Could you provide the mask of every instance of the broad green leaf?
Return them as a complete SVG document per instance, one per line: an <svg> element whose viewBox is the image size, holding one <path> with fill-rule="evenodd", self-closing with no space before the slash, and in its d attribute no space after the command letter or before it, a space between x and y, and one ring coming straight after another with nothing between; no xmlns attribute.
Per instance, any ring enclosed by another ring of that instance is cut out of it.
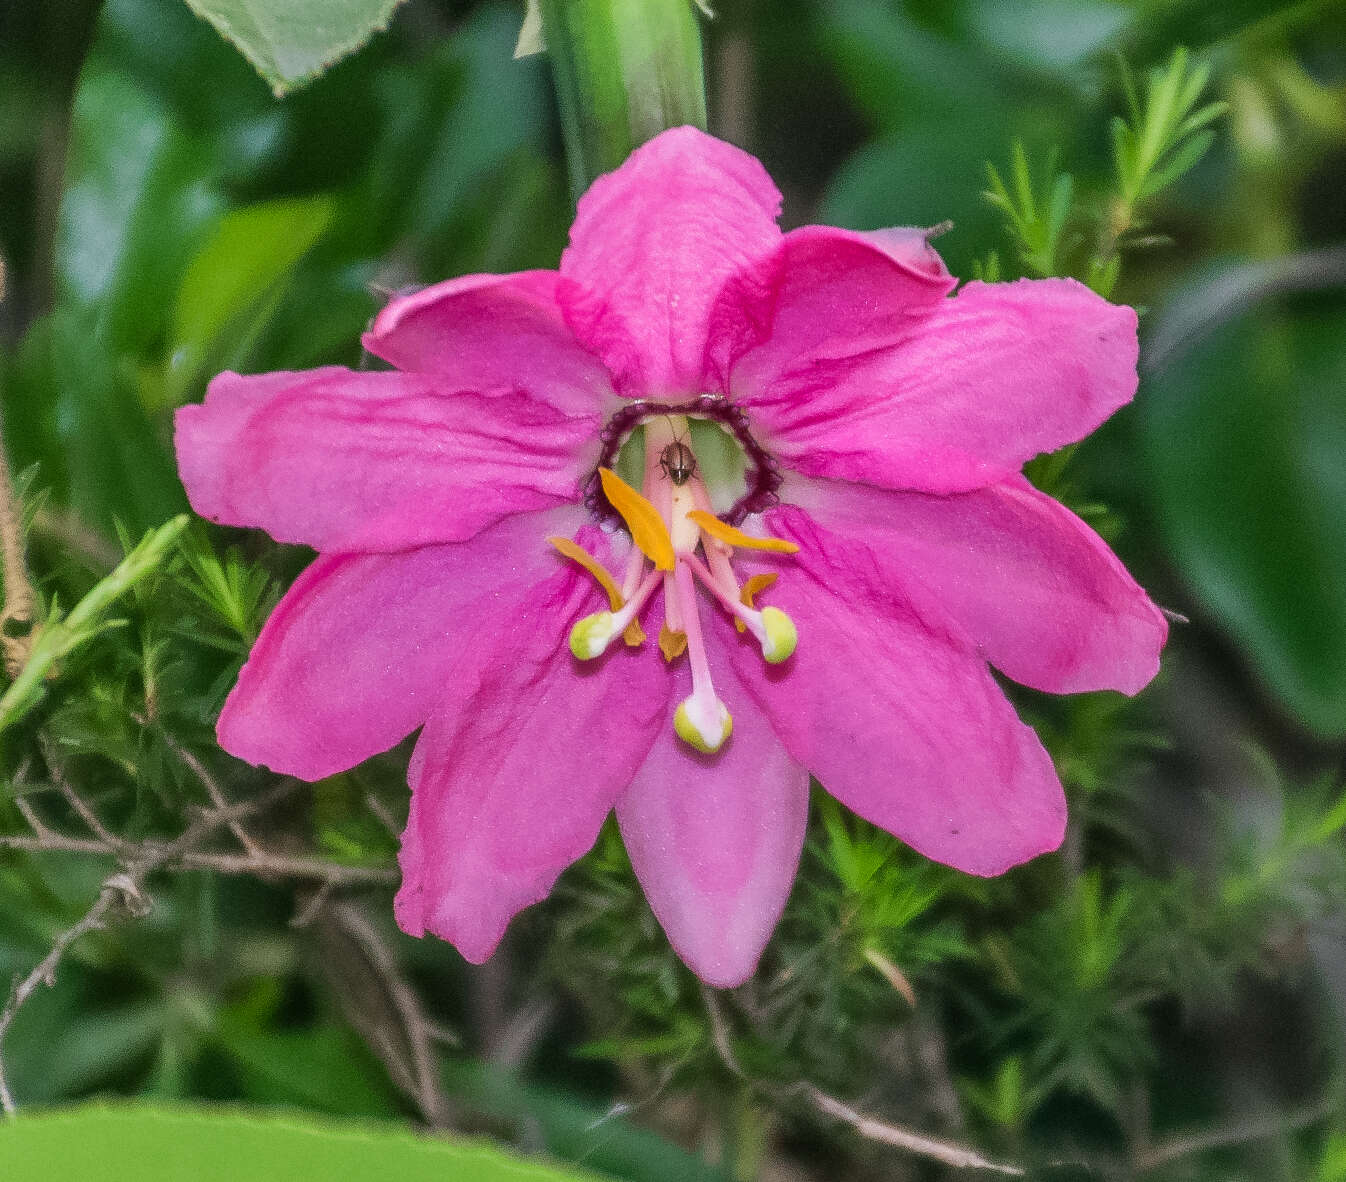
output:
<svg viewBox="0 0 1346 1182"><path fill-rule="evenodd" d="M279 97L312 78L386 28L401 0L187 0L190 9L209 22L246 56Z"/></svg>
<svg viewBox="0 0 1346 1182"><path fill-rule="evenodd" d="M512 1073L478 1061L459 1059L446 1064L443 1073L447 1090L475 1109L499 1119L526 1122L540 1131L547 1150L561 1159L585 1162L606 1175L632 1182L731 1182L726 1170L707 1163L677 1145L623 1119L616 1111L600 1109L548 1088L521 1081Z"/></svg>
<svg viewBox="0 0 1346 1182"><path fill-rule="evenodd" d="M1179 44L1199 48L1238 35L1257 26L1289 27L1302 20L1311 20L1324 6L1305 0L1225 0L1221 3L1211 3L1207 0L1144 0L1134 6L1134 16L1127 34L1122 38L1120 47L1130 60L1142 63L1165 57Z"/></svg>
<svg viewBox="0 0 1346 1182"><path fill-rule="evenodd" d="M162 100L135 79L94 59L83 72L75 97L66 188L59 213L56 260L59 299L70 305L98 308L98 330L115 346L140 349L156 336L183 266L223 208L205 143L183 130Z"/></svg>
<svg viewBox="0 0 1346 1182"><path fill-rule="evenodd" d="M370 1182L376 1178L412 1182L579 1182L594 1175L532 1163L482 1144L418 1136L392 1126L371 1123L341 1124L241 1110L124 1104L24 1113L0 1128L0 1157L8 1179L72 1177L84 1182L183 1182Z"/></svg>
<svg viewBox="0 0 1346 1182"><path fill-rule="evenodd" d="M1128 24L1130 12L1127 6L1114 0L973 0L968 6L968 18L976 41L992 54L1009 58L1029 68L1052 71L1079 70L1087 59L1105 49L1117 34Z"/></svg>
<svg viewBox="0 0 1346 1182"><path fill-rule="evenodd" d="M219 1051L236 1061L247 1095L256 1102L295 1105L333 1115L352 1114L394 1116L396 1111L384 1069L350 1030L333 1026L287 1030L254 1029L234 1012L221 1013L213 1035Z"/></svg>
<svg viewBox="0 0 1346 1182"><path fill-rule="evenodd" d="M1166 350L1142 391L1143 441L1164 536L1194 595L1238 643L1267 684L1308 728L1325 736L1346 736L1346 531L1346 360L1339 343L1346 338L1346 304L1324 299L1310 304L1254 305L1183 351ZM1202 291L1215 291L1252 280L1246 272L1204 284Z"/></svg>
<svg viewBox="0 0 1346 1182"><path fill-rule="evenodd" d="M300 262L330 223L334 203L329 198L284 199L247 206L227 214L191 262L180 286L170 325L169 368L166 399L176 405L208 371L239 366Z"/></svg>
<svg viewBox="0 0 1346 1182"><path fill-rule="evenodd" d="M40 464L39 482L86 522L111 533L114 522L120 522L137 535L187 507L164 436L151 424L139 395L138 378L127 358L109 350L99 326L96 307L64 310L34 324L1 378L8 442L19 467Z"/></svg>

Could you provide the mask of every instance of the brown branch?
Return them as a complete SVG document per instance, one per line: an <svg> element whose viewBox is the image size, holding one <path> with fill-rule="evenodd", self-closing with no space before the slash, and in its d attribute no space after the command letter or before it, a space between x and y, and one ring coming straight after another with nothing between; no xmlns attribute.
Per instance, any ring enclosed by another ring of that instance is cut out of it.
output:
<svg viewBox="0 0 1346 1182"><path fill-rule="evenodd" d="M440 1033L421 1013L419 999L401 977L394 957L368 919L348 904L330 904L331 895L338 889L396 882L397 872L391 867L349 866L312 857L277 853L262 848L240 822L270 807L298 786L286 780L251 801L234 805L201 762L191 752L166 735L167 743L201 781L214 806L198 815L177 838L167 842L129 842L113 834L65 778L49 743L42 743L52 781L92 836L74 836L51 829L20 793L14 797L32 832L26 835L0 835L0 848L28 852L63 852L108 857L120 864L80 919L56 936L49 951L28 975L16 981L0 1016L0 1109L12 1115L17 1108L4 1071L3 1043L12 1021L40 984L53 985L57 970L72 945L88 932L103 928L119 911L140 916L150 910L143 883L156 871L189 868L209 869L217 873L305 881L318 885L315 897L304 909L301 922L327 910L338 918L348 944L355 944L401 1030L402 1040L383 1038L356 1014L351 1017L386 1063L395 1081L409 1093L430 1125L444 1124L446 1104L439 1088L433 1045ZM243 848L241 853L199 848L220 827L227 827Z"/></svg>
<svg viewBox="0 0 1346 1182"><path fill-rule="evenodd" d="M1301 1129L1322 1121L1334 1113L1338 1107L1332 1098L1325 1099L1288 1113L1269 1113L1256 1117L1244 1117L1214 1128L1176 1135L1163 1140L1137 1154L1135 1166L1138 1171L1147 1172L1180 1158L1212 1149L1241 1144L1266 1138L1288 1131Z"/></svg>
<svg viewBox="0 0 1346 1182"><path fill-rule="evenodd" d="M810 1083L802 1081L784 1089L774 1089L752 1079L744 1070L733 1053L728 1026L716 996L703 986L702 993L710 1017L712 1041L725 1066L735 1075L753 1087L776 1092L782 1097L792 1095L805 1097L816 1110L850 1126L860 1136L954 1168L982 1170L1017 1177L1025 1177L1025 1170L1015 1165L989 1159L970 1147L951 1141L937 1138L877 1119L859 1112Z"/></svg>
<svg viewBox="0 0 1346 1182"><path fill-rule="evenodd" d="M310 881L336 888L395 883L399 875L390 867L349 865L301 855L286 855L263 851L254 854L205 851L155 846L151 842L129 847L123 843L110 845L96 838L75 838L47 830L35 835L0 835L0 848L26 852L63 852L112 857L153 855L157 847L172 850L163 857L155 857L155 869L206 869L228 875L249 875ZM223 812L218 817L217 824L227 824Z"/></svg>
<svg viewBox="0 0 1346 1182"><path fill-rule="evenodd" d="M145 842L134 845L116 839L76 838L50 830L26 804L20 809L33 830L32 836L0 835L0 848L37 852L75 852L113 857L121 868L105 880L100 893L78 921L55 936L51 949L28 975L16 981L0 1014L0 1109L12 1115L16 1107L3 1067L3 1041L22 1006L40 985L54 985L56 971L72 945L85 934L103 928L119 908L132 917L147 914L150 905L143 884L157 870L181 866L201 866L225 873L243 872L316 879L346 886L382 880L383 872L378 868L346 867L304 858L218 854L197 850L197 845L217 828L267 808L294 789L293 782L283 782L250 802L208 810L195 818L177 838L163 844Z"/></svg>
<svg viewBox="0 0 1346 1182"><path fill-rule="evenodd" d="M72 809L84 822L97 839L112 848L121 849L125 844L107 829L92 808L74 788L66 777L56 755L55 745L44 735L39 734L39 742L50 778ZM30 824L33 818L28 817Z"/></svg>
<svg viewBox="0 0 1346 1182"><path fill-rule="evenodd" d="M216 809L228 809L230 802L215 779L196 755L165 731L161 731L161 737L166 745L192 772L205 789ZM230 831L250 856L259 857L264 853L237 819L232 819L227 822ZM133 715L136 722L143 727L148 725L148 720L138 715Z"/></svg>
<svg viewBox="0 0 1346 1182"><path fill-rule="evenodd" d="M385 804L372 792L365 792L365 804L368 809L390 835L395 838L400 838L402 828Z"/></svg>
<svg viewBox="0 0 1346 1182"><path fill-rule="evenodd" d="M46 535L80 558L92 570L105 574L113 570L125 555L101 534L87 526L77 517L69 512L49 507L43 507L37 510L33 520L33 531Z"/></svg>
<svg viewBox="0 0 1346 1182"><path fill-rule="evenodd" d="M321 960L322 970L335 988L345 1014L385 1065L392 1082L410 1098L430 1127L442 1127L448 1122L448 1104L440 1088L434 1046L440 1032L423 1011L419 997L403 977L395 956L382 934L359 907L347 900L325 906L319 931L324 954ZM366 971L362 973L348 971L358 962Z"/></svg>
<svg viewBox="0 0 1346 1182"><path fill-rule="evenodd" d="M83 935L103 927L119 904L130 916L144 916L151 906L143 892L143 882L151 873L182 855L217 826L226 822L225 812L234 813L233 809L200 816L174 841L158 847L144 846L134 859L123 863L122 869L105 880L98 896L77 922L57 935L50 950L28 975L15 983L0 1015L0 1109L12 1116L17 1107L5 1076L2 1053L4 1038L21 1007L40 985L54 985L56 971L70 947ZM61 844L72 841L96 846L100 851L116 856L125 851L108 848L96 840L87 843L49 832L45 836L39 832L32 840L38 843L55 841ZM14 849L16 839L8 838L4 842ZM263 799L275 799L274 793Z"/></svg>
<svg viewBox="0 0 1346 1182"><path fill-rule="evenodd" d="M1024 1168L1007 1163L990 1160L971 1148L954 1142L930 1137L896 1125L881 1121L857 1111L811 1084L803 1084L796 1087L821 1112L847 1124L862 1137L906 1151L955 1168L983 1170L1009 1176L1024 1177Z"/></svg>
<svg viewBox="0 0 1346 1182"><path fill-rule="evenodd" d="M116 904L125 903L127 912L133 914L145 903L136 878L124 873L117 873L106 880L96 900L79 920L56 937L50 950L25 978L16 982L0 1016L0 1048L9 1028L21 1007L41 984L53 986L56 971L70 946L86 933L102 928ZM0 1057L0 1106L7 1115L13 1115L18 1109L7 1083L2 1057Z"/></svg>

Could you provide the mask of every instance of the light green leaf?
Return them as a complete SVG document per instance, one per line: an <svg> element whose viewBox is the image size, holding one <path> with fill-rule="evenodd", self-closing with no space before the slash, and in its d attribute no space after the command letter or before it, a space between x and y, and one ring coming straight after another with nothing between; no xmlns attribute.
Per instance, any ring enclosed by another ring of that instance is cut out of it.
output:
<svg viewBox="0 0 1346 1182"><path fill-rule="evenodd" d="M186 0L191 10L210 23L242 52L269 84L277 97L313 78L387 27L392 15L402 0Z"/></svg>
<svg viewBox="0 0 1346 1182"><path fill-rule="evenodd" d="M389 1125L322 1122L239 1110L129 1105L97 1105L27 1114L0 1127L0 1154L7 1178L74 1177L83 1182L182 1182L260 1182L274 1178L289 1182L370 1182L373 1178L411 1182L580 1182L595 1176L531 1163L484 1145L417 1136Z"/></svg>
<svg viewBox="0 0 1346 1182"><path fill-rule="evenodd" d="M209 147L182 128L169 108L148 86L94 56L83 72L74 99L66 188L58 216L56 266L59 299L66 305L97 308L99 333L118 348L141 349L161 329L165 289L170 292L182 267L225 204L213 178Z"/></svg>
<svg viewBox="0 0 1346 1182"><path fill-rule="evenodd" d="M333 204L329 198L281 199L244 207L226 215L188 267L177 296L170 329L167 399L176 405L207 370L238 366L300 262L331 222Z"/></svg>

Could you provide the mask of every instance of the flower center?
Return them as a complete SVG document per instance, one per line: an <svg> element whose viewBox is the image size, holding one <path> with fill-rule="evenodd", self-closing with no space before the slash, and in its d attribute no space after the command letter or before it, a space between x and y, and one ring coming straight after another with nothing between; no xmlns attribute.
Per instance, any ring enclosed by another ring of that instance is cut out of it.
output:
<svg viewBox="0 0 1346 1182"><path fill-rule="evenodd" d="M798 637L792 620L777 607L755 607L755 596L776 582L775 574L757 575L740 584L731 560L735 548L794 553L799 547L782 539L749 535L736 527L750 514L775 503L781 477L772 460L748 435L741 411L713 395L679 407L626 407L609 425L599 466L586 489L586 501L597 515L622 521L635 543L620 587L596 559L567 538L548 539L560 552L583 565L607 591L611 608L580 619L570 631L570 650L580 661L598 658L620 634L630 646L639 646L646 639L637 617L660 585L665 595L665 619L658 644L666 662L688 655L693 691L675 710L674 727L679 737L701 752L716 752L730 736L733 720L714 690L701 627L696 585L698 581L732 617L738 630L752 634L768 663L783 663L794 651ZM725 515L715 516L693 442L688 414L694 413L725 425L744 449L746 490ZM644 422L644 458L641 492L619 478L613 467L622 442Z"/></svg>
<svg viewBox="0 0 1346 1182"><path fill-rule="evenodd" d="M603 468L616 470L623 445L639 427L663 420L687 418L716 424L733 442L744 464L742 492L721 518L736 527L750 515L762 513L776 504L783 477L778 464L749 431L747 417L742 408L718 394L705 394L678 404L662 404L648 400L634 400L626 404L608 420L601 434L602 449L596 467L583 486L584 501L597 521L621 525L621 518L604 493L599 474ZM693 444L688 427L681 442L690 450Z"/></svg>

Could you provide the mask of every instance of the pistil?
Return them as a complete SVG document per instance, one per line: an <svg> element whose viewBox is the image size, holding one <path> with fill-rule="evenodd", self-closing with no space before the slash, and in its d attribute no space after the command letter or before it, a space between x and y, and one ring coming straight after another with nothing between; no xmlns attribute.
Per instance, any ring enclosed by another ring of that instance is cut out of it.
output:
<svg viewBox="0 0 1346 1182"><path fill-rule="evenodd" d="M733 618L738 629L752 633L768 663L782 663L794 652L798 637L793 622L778 607L754 607L753 596L771 585L775 575L755 576L741 589L730 558L735 547L790 553L799 548L789 541L746 534L715 516L691 446L690 424L683 414L655 414L645 420L645 462L641 493L634 490L605 465L596 474L606 501L625 522L634 543L620 590L596 561L566 539L551 539L560 551L585 566L608 590L612 610L589 615L573 625L569 647L578 659L591 660L602 654L617 636L625 633L629 645L639 631L638 616L657 587L664 586L665 619L659 642L665 661L672 662L687 653L693 692L676 707L673 726L681 739L707 755L721 748L732 732L732 717L715 692L700 619L696 585L698 580Z"/></svg>

